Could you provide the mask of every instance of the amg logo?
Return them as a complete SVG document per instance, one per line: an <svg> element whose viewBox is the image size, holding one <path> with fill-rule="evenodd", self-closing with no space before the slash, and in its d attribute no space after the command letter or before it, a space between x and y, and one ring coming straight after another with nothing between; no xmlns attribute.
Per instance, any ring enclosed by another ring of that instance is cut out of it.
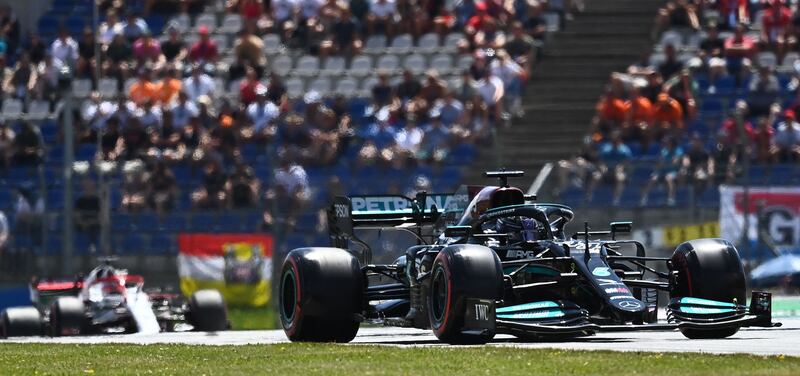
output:
<svg viewBox="0 0 800 376"><path fill-rule="evenodd" d="M488 321L489 319L488 310L489 312L489 306L485 304L475 304L475 320L478 321Z"/></svg>
<svg viewBox="0 0 800 376"><path fill-rule="evenodd" d="M536 255L533 251L515 250L508 250L506 254L506 258L520 258L518 259L527 258L532 258Z"/></svg>
<svg viewBox="0 0 800 376"><path fill-rule="evenodd" d="M348 218L349 216L349 209L347 205L343 204L336 204L334 205L335 213L336 217L341 218Z"/></svg>

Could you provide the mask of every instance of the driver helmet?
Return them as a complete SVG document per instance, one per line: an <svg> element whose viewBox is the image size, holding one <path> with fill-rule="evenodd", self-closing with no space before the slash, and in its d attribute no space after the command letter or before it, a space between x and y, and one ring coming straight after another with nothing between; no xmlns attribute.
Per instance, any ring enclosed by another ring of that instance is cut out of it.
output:
<svg viewBox="0 0 800 376"><path fill-rule="evenodd" d="M514 242L521 241L532 241L539 240L537 225L535 220L531 218L521 217L511 217L505 218L498 219L496 229L498 233L504 233L509 234L509 240Z"/></svg>

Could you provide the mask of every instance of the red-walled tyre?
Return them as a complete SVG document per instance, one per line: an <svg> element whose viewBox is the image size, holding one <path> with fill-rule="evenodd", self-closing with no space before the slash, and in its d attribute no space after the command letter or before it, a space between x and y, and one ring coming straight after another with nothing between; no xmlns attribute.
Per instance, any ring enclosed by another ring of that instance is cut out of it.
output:
<svg viewBox="0 0 800 376"><path fill-rule="evenodd" d="M359 261L348 251L336 248L317 247L296 249L288 254L282 267L279 295L279 308L281 323L288 338L292 341L333 342L350 342L355 336L359 328L363 304L364 278Z"/></svg>
<svg viewBox="0 0 800 376"><path fill-rule="evenodd" d="M452 344L481 344L490 341L495 335L494 331L485 330L479 333L465 331L466 299L470 298L496 301L501 298L503 275L501 263L495 252L486 247L478 245L453 245L440 251L433 263L427 303L427 309L432 330L439 340Z"/></svg>

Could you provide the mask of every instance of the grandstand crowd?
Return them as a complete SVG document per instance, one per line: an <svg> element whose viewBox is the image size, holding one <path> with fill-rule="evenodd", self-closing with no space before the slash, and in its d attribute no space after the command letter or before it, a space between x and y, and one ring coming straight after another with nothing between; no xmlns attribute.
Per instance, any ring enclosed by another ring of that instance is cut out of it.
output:
<svg viewBox="0 0 800 376"><path fill-rule="evenodd" d="M95 242L101 207L101 191L109 188L114 221L126 214L148 214L138 225L149 228L150 217L159 222L174 212L264 208L255 224L229 229L225 219L213 223L221 230L261 229L290 232L306 218L313 228L323 229L315 213L334 193L402 193L436 184L438 190L456 187L462 170L475 157L475 147L490 140L494 127L509 126L511 118L522 115L523 87L547 40L551 23L568 18L580 4L572 1L410 0L231 0L227 1L175 0L99 1L100 22L92 27L92 0L54 0L51 7L25 35L11 7L0 6L0 65L3 121L0 125L0 158L5 174L3 196L11 192L10 217L32 235L34 247L40 245L41 217L62 207L63 123L71 116L75 131L76 169L76 228ZM59 85L69 75L73 80L68 91Z"/></svg>
<svg viewBox="0 0 800 376"><path fill-rule="evenodd" d="M701 201L717 184L734 182L744 175L745 159L759 169L748 171L752 175L760 171L780 180L797 166L800 155L800 123L796 120L800 106L800 55L797 42L800 35L800 15L796 1L772 0L755 1L733 0L679 0L667 2L655 18L652 35L656 46L624 71L612 74L606 90L597 103L596 113L582 147L573 159L560 161L558 170L559 192L582 189L585 201L592 202L598 185L613 186L611 197L613 204L647 206L654 187L665 186L666 199L661 204L689 203L685 195L693 195L695 202Z"/></svg>

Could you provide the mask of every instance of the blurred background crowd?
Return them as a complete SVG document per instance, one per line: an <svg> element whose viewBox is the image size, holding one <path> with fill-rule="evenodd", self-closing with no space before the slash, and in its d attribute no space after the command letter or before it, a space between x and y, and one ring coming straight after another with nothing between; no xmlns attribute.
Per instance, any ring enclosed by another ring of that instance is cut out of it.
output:
<svg viewBox="0 0 800 376"><path fill-rule="evenodd" d="M0 136L0 200L15 234L9 253L58 252L62 246L61 230L64 203L65 123L72 121L75 158L73 172L75 252L176 252L175 234L181 231L269 231L284 234L289 247L325 239L324 209L334 194L405 193L417 190L452 191L476 155L476 146L491 144L496 127L509 127L513 118L524 115L521 103L525 84L546 46L550 32L582 6L578 1L406 0L167 0L99 1L96 21L92 0L55 0L30 32L22 33L19 20L9 6L0 7L0 73L2 80ZM68 75L74 79L68 90L59 85ZM105 227L112 234L104 245L100 235Z"/></svg>
<svg viewBox="0 0 800 376"><path fill-rule="evenodd" d="M557 194L567 201L578 204L607 201L626 207L694 204L715 206L719 201L717 185L744 178L756 183L786 184L797 170L800 153L800 123L796 120L800 106L800 56L797 43L800 36L800 17L796 1L774 0L679 0L666 2L654 21L652 30L653 48L623 71L612 74L604 94L597 103L595 116L581 147L573 158L559 161Z"/></svg>

